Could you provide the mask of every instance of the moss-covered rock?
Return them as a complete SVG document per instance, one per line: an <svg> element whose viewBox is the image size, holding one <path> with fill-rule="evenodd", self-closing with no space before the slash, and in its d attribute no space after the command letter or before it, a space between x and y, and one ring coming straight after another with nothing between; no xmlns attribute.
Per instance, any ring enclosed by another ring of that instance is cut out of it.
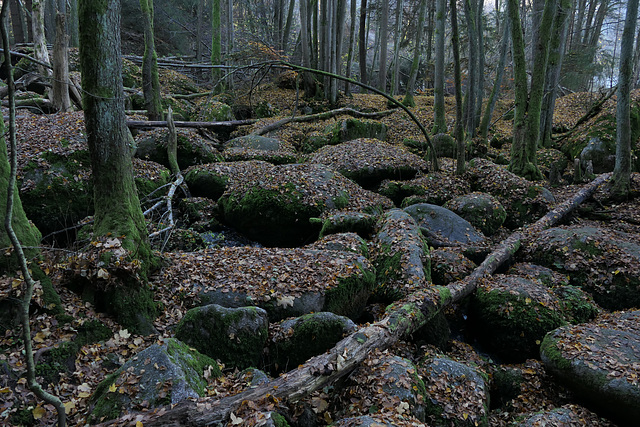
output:
<svg viewBox="0 0 640 427"><path fill-rule="evenodd" d="M398 206L406 207L418 203L428 203L437 205L441 205L454 198L471 192L471 188L466 180L455 176L446 175L439 172L433 172L424 176L407 181L386 181L381 184L379 192L388 197Z"/></svg>
<svg viewBox="0 0 640 427"><path fill-rule="evenodd" d="M485 237L479 232L467 221L448 209L435 205L421 203L412 205L403 210L416 221L427 241L432 246L461 246L478 245L484 242Z"/></svg>
<svg viewBox="0 0 640 427"><path fill-rule="evenodd" d="M185 172L185 182L188 186L192 195L196 197L205 197L215 201L219 199L227 189L238 181L242 181L242 177L250 173L259 174L265 174L272 173L273 167L271 164L261 161L250 161L246 162L236 162L214 163L198 165L188 168Z"/></svg>
<svg viewBox="0 0 640 427"><path fill-rule="evenodd" d="M462 279L471 273L475 269L476 265L462 254L457 248L439 248L431 251L431 275L434 285L445 286L449 284Z"/></svg>
<svg viewBox="0 0 640 427"><path fill-rule="evenodd" d="M562 327L551 332L545 337L540 350L542 359L547 370L592 408L621 425L634 425L640 415L640 388L637 379L640 375L640 311L630 311L604 315L593 323Z"/></svg>
<svg viewBox="0 0 640 427"><path fill-rule="evenodd" d="M471 182L473 190L487 192L497 198L507 212L507 216L504 225L509 228L516 228L535 221L545 214L551 207L555 200L552 194L545 188L538 184L530 182L512 173L503 167L484 159L477 158L469 162L469 167L466 174L467 179Z"/></svg>
<svg viewBox="0 0 640 427"><path fill-rule="evenodd" d="M212 142L204 138L194 129L182 129L177 129L177 160L180 168L184 169L192 165L210 163L215 162L221 159L216 147ZM140 133L135 137L136 143L136 149L135 156L141 159L150 160L163 165L168 168L170 167L167 151L167 147L169 134L168 130L159 128L151 131Z"/></svg>
<svg viewBox="0 0 640 427"><path fill-rule="evenodd" d="M327 235L336 233L353 232L364 238L368 238L373 232L378 219L376 215L358 212L339 212L330 216L323 221L319 236L321 238Z"/></svg>
<svg viewBox="0 0 640 427"><path fill-rule="evenodd" d="M205 99L196 103L194 118L199 121L211 122L218 121L230 121L235 119L233 112L230 106L224 103L214 100L209 100Z"/></svg>
<svg viewBox="0 0 640 427"><path fill-rule="evenodd" d="M305 248L323 250L344 251L356 253L368 258L369 253L367 241L355 233L338 233L328 235L309 245L305 246Z"/></svg>
<svg viewBox="0 0 640 427"><path fill-rule="evenodd" d="M634 236L625 233L611 231L603 228L572 226L552 228L541 233L526 250L526 256L528 260L566 274L570 277L570 284L588 291L600 306L610 309L621 309L640 306L640 273L638 266L640 259L640 246Z"/></svg>
<svg viewBox="0 0 640 427"><path fill-rule="evenodd" d="M226 143L222 155L226 161L234 161L263 160L275 164L297 163L298 156L291 144L283 142L277 139L256 135L250 134L245 136L234 138Z"/></svg>
<svg viewBox="0 0 640 427"><path fill-rule="evenodd" d="M558 297L545 286L529 279L516 276L495 275L490 279L485 280L477 289L472 301L470 318L479 339L493 354L510 361L522 361L537 355L540 342L547 332L567 323L562 313L562 307Z"/></svg>
<svg viewBox="0 0 640 427"><path fill-rule="evenodd" d="M347 334L355 330L356 326L349 318L328 312L317 312L293 319L283 321L269 345L269 363L274 373L288 371L307 361L311 357L321 354L331 348Z"/></svg>
<svg viewBox="0 0 640 427"><path fill-rule="evenodd" d="M326 127L322 133L310 135L304 145L306 152L312 152L326 145L336 145L346 141L362 138L374 138L378 140L386 140L387 126L380 122L372 120L364 120L353 118L349 118L334 123Z"/></svg>
<svg viewBox="0 0 640 427"><path fill-rule="evenodd" d="M410 179L415 177L417 173L426 172L428 168L427 163L421 158L401 148L378 140L362 138L322 148L310 156L309 162L327 165L366 188L372 189L377 188L382 181L390 179Z"/></svg>
<svg viewBox="0 0 640 427"><path fill-rule="evenodd" d="M468 221L485 235L491 236L497 232L504 222L507 216L506 211L500 202L494 197L485 193L476 192L458 197L446 203L444 207L454 212L461 217Z"/></svg>
<svg viewBox="0 0 640 427"><path fill-rule="evenodd" d="M432 143L435 149L436 153L438 157L443 157L456 158L457 148L457 144L455 140L451 135L444 133L440 133L433 136Z"/></svg>
<svg viewBox="0 0 640 427"><path fill-rule="evenodd" d="M219 377L221 373L216 361L190 348L178 340L171 338L163 344L155 344L139 353L127 362L119 369L105 378L97 387L90 399L91 409L89 418L92 424L117 418L127 411L135 410L141 407L152 408L174 405L188 398L204 397L206 391L207 379Z"/></svg>
<svg viewBox="0 0 640 427"><path fill-rule="evenodd" d="M234 367L241 369L258 366L267 340L268 326L268 319L266 311L257 307L226 308L215 304L190 309L177 326L175 332L177 338L204 354L221 361L227 366Z"/></svg>
<svg viewBox="0 0 640 427"><path fill-rule="evenodd" d="M415 220L403 210L393 209L384 214L380 219L377 226L377 232L373 241L373 262L376 267L376 275L378 286L375 293L375 298L388 302L393 301L409 294L416 289L426 286L431 279L431 270L429 249Z"/></svg>

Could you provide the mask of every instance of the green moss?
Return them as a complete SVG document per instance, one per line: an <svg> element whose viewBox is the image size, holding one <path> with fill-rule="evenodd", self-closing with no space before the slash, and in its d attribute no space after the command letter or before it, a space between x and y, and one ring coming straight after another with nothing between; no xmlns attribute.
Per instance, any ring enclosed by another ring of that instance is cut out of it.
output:
<svg viewBox="0 0 640 427"><path fill-rule="evenodd" d="M119 418L123 405L122 401L116 393L109 393L108 390L124 370L121 368L116 371L106 376L104 380L99 383L90 399L90 402L93 408L89 417L89 422L92 424L105 420L109 420Z"/></svg>
<svg viewBox="0 0 640 427"><path fill-rule="evenodd" d="M34 281L39 281L43 290L43 294L42 298L45 305L45 309L50 313L54 315L59 315L64 313L61 300L50 279L37 265L31 264L31 275Z"/></svg>
<svg viewBox="0 0 640 427"><path fill-rule="evenodd" d="M78 327L78 330L76 338L74 342L78 347L85 345L108 340L113 334L111 329L98 320L89 320Z"/></svg>
<svg viewBox="0 0 640 427"><path fill-rule="evenodd" d="M544 338L540 346L540 354L552 362L551 365L556 367L561 370L564 371L568 370L571 366L571 362L567 359L563 357L561 352L558 348L554 336L553 332L549 332Z"/></svg>
<svg viewBox="0 0 640 427"><path fill-rule="evenodd" d="M271 418L275 426L276 427L289 427L289 425L285 417L280 414L276 412L271 412Z"/></svg>
<svg viewBox="0 0 640 427"><path fill-rule="evenodd" d="M133 332L144 334L154 333L152 322L158 316L158 306L153 299L153 292L144 283L130 283L106 290L104 294L97 298L96 305L99 309L103 309L107 312L115 315L116 319L121 326Z"/></svg>
<svg viewBox="0 0 640 427"><path fill-rule="evenodd" d="M213 366L212 377L219 378L222 374L216 361L213 359L190 348L182 342L176 339L170 339L167 344L167 352L173 363L177 363L182 360L187 366L182 366L183 371L188 375L186 379L190 387L197 392L199 396L204 396L206 391L207 382L204 377L204 370ZM177 355L182 355L179 359ZM194 375L189 374L194 373Z"/></svg>
<svg viewBox="0 0 640 427"><path fill-rule="evenodd" d="M53 348L44 355L42 362L36 364L35 371L37 376L43 376L43 384L57 383L60 374L66 372L70 372L74 362L79 346L74 342L70 341L66 341Z"/></svg>
<svg viewBox="0 0 640 427"><path fill-rule="evenodd" d="M348 277L342 278L338 278L338 286L327 290L325 296L325 305L324 310L355 319L360 315L372 291L375 286L376 280L374 272L359 265L358 268L361 274L354 274Z"/></svg>

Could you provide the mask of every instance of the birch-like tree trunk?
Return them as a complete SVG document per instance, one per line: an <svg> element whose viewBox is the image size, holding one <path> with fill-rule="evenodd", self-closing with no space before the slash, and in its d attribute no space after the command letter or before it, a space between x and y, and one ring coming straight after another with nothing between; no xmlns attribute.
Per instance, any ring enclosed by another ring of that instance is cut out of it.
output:
<svg viewBox="0 0 640 427"><path fill-rule="evenodd" d="M419 66L420 63L422 34L424 27L427 0L420 0L419 7L418 20L415 35L413 58L409 78L405 95L402 101L402 104L408 107L414 107L415 105L414 97L415 87Z"/></svg>
<svg viewBox="0 0 640 427"><path fill-rule="evenodd" d="M66 0L60 0L56 3L58 7L56 15L56 35L53 53L53 66L52 97L53 105L58 111L65 112L72 110L72 106L69 94L69 84L70 84L68 67L68 40L66 20L67 19L66 10Z"/></svg>
<svg viewBox="0 0 640 427"><path fill-rule="evenodd" d="M145 50L144 51L142 67L142 80L143 92L148 120L160 120L162 117L162 105L158 72L157 55L155 47L154 26L154 9L153 0L140 0L140 4L143 20Z"/></svg>
<svg viewBox="0 0 640 427"><path fill-rule="evenodd" d="M34 48L34 57L39 61L45 63L50 64L45 33L45 0L32 0L32 28ZM42 75L47 77L51 75L50 69L49 68L38 65L38 72Z"/></svg>
<svg viewBox="0 0 640 427"><path fill-rule="evenodd" d="M400 57L400 48L403 18L403 0L397 0L396 5L394 36L393 68L391 86L391 94L396 95L399 90L399 85L400 77L399 79Z"/></svg>

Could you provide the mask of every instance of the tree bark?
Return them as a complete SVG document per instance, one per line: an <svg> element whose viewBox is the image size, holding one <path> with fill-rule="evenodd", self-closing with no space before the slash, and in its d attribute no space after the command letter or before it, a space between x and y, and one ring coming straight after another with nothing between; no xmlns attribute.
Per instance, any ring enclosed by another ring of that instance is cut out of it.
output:
<svg viewBox="0 0 640 427"><path fill-rule="evenodd" d="M435 67L434 90L434 125L432 133L447 133L447 126L445 116L444 85L445 87L445 30L446 8L446 0L436 0L435 21L436 21L435 32Z"/></svg>
<svg viewBox="0 0 640 427"><path fill-rule="evenodd" d="M142 66L142 80L143 92L148 120L158 120L162 118L162 105L158 72L157 56L154 37L154 9L153 0L140 0L140 6L143 18L144 38L144 43L145 47Z"/></svg>
<svg viewBox="0 0 640 427"><path fill-rule="evenodd" d="M402 101L402 104L408 107L414 107L415 105L414 97L415 87L420 61L421 51L421 37L424 25L426 10L426 0L421 0L419 4L419 8L418 21L415 34L415 39L413 57L409 78L405 95Z"/></svg>
<svg viewBox="0 0 640 427"><path fill-rule="evenodd" d="M66 29L66 11L63 7L65 2L62 2L56 16L56 35L53 54L53 64L52 99L55 109L61 112L67 112L72 110L71 100L69 94L69 86L70 82L69 77L68 54L68 37Z"/></svg>
<svg viewBox="0 0 640 427"><path fill-rule="evenodd" d="M32 28L34 48L34 57L39 61L43 63L50 64L45 35L44 10L45 6L45 0L33 0L32 5ZM40 74L47 77L51 76L51 71L47 68L39 65L38 70Z"/></svg>
<svg viewBox="0 0 640 427"><path fill-rule="evenodd" d="M249 119L245 120L240 120L216 122L195 122L175 121L174 123L176 127L192 128L203 128L229 132L240 126L254 124L257 120L253 119ZM147 121L127 120L126 123L127 127L131 129L150 129L160 127L168 127L167 121Z"/></svg>
<svg viewBox="0 0 640 427"><path fill-rule="evenodd" d="M359 29L359 57L360 81L366 85L368 81L367 76L367 52L368 36L366 32L367 0L361 0L360 18Z"/></svg>
<svg viewBox="0 0 640 427"><path fill-rule="evenodd" d="M403 0L397 0L396 5L394 37L393 67L391 89L391 94L397 95L399 89L400 49L402 28L403 14Z"/></svg>
<svg viewBox="0 0 640 427"><path fill-rule="evenodd" d="M380 37L380 59L379 63L378 86L379 90L387 93L387 70L388 48L388 24L389 4L389 0L381 0L381 6Z"/></svg>
<svg viewBox="0 0 640 427"><path fill-rule="evenodd" d="M211 62L213 66L222 64L222 41L221 33L222 35L221 20L221 0L212 0L212 33ZM217 92L219 93L224 91L224 85L222 81L220 81L221 73L218 68L212 68L212 79Z"/></svg>
<svg viewBox="0 0 640 427"><path fill-rule="evenodd" d="M462 175L466 169L465 151L466 143L463 121L463 107L460 58L459 37L457 18L456 0L450 0L452 40L452 45L454 61L454 78L455 90L456 112L455 137L457 145L457 154L456 175Z"/></svg>
<svg viewBox="0 0 640 427"><path fill-rule="evenodd" d="M348 49L346 69L345 73L345 77L350 78L352 69L354 52L355 51L356 31L356 13L357 9L356 0L350 0L350 20L349 45ZM347 96L351 95L351 87L349 83L345 82L344 88L345 94Z"/></svg>
<svg viewBox="0 0 640 427"><path fill-rule="evenodd" d="M153 415L143 421L145 426L190 426L211 425L225 421L236 407L244 401L258 401L268 395L279 400L295 402L328 385L346 376L362 362L373 349L383 350L390 347L403 337L409 335L429 322L443 308L471 294L481 279L494 273L498 267L511 258L518 250L523 240L557 223L596 191L599 186L609 178L611 174L604 174L583 188L572 198L554 209L523 232L515 232L506 239L466 278L444 287L432 286L412 294L388 307L384 318L379 322L363 327L337 343L335 347L323 354L312 358L299 367L264 384L237 394L200 407L194 402L184 401L159 415Z"/></svg>

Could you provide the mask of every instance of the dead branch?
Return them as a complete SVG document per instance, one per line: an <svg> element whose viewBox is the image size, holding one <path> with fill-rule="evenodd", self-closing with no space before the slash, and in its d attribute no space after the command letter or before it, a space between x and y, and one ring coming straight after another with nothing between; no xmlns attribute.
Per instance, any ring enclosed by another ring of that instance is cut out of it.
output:
<svg viewBox="0 0 640 427"><path fill-rule="evenodd" d="M222 131L231 131L240 126L249 125L253 124L258 120L254 119L247 119L245 120L222 121L212 122L184 121L175 121L175 126L185 128L204 128ZM147 121L127 120L127 126L131 129L149 129L161 127L168 127L167 121Z"/></svg>
<svg viewBox="0 0 640 427"><path fill-rule="evenodd" d="M500 244L471 275L446 287L430 287L412 294L388 308L386 317L380 321L362 328L340 341L334 348L323 354L312 358L297 368L267 383L232 396L208 404L185 401L163 412L161 416L153 415L144 422L145 426L189 426L212 425L226 420L231 412L244 401L257 401L267 396L293 402L300 400L315 391L347 375L364 360L371 350L388 348L404 336L411 334L429 322L442 308L471 294L481 279L494 273L498 267L513 256L519 248L523 239L532 238L541 231L556 224L592 195L600 185L609 180L611 174L604 174L577 192L573 198L562 203L539 220L524 230L515 232Z"/></svg>

